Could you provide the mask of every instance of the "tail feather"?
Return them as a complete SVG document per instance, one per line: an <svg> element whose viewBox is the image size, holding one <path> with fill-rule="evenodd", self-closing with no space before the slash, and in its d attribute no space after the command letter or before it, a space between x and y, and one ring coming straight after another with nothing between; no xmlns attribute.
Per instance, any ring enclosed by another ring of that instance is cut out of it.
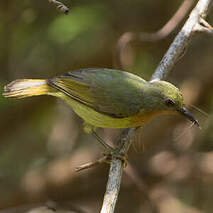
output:
<svg viewBox="0 0 213 213"><path fill-rule="evenodd" d="M36 96L40 95L49 94L50 90L51 90L50 85L49 87L46 81L47 80L39 79L19 79L21 80L17 80L13 81L4 87L4 91L3 96L7 97L16 98L23 98L32 96Z"/></svg>

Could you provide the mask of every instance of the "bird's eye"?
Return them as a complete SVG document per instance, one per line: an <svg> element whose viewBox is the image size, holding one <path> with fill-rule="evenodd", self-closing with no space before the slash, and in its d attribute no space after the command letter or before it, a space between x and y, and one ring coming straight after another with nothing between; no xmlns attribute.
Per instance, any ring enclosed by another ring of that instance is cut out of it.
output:
<svg viewBox="0 0 213 213"><path fill-rule="evenodd" d="M165 102L165 104L169 107L175 106L173 105L175 104L171 99L167 99Z"/></svg>

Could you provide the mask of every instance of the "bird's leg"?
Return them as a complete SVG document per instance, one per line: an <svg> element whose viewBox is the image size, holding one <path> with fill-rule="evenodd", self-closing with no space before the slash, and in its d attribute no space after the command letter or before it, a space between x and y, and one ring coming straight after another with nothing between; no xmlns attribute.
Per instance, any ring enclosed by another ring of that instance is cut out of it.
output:
<svg viewBox="0 0 213 213"><path fill-rule="evenodd" d="M110 163L113 156L114 157L120 159L123 163L124 167L126 167L127 163L127 156L120 153L119 154L119 149L114 148L107 144L94 130L90 133L104 146L104 147L106 150L107 151L103 154L108 157L107 158L105 161L108 163Z"/></svg>
<svg viewBox="0 0 213 213"><path fill-rule="evenodd" d="M106 162L111 162L112 157L118 158L118 159L122 160L122 161L125 167L127 164L127 156L126 156L119 152L120 148L119 147L115 148L114 148L109 145L96 133L95 128L94 126L90 124L85 122L84 125L84 131L89 134L92 134L102 145L103 147L104 145L105 150L106 150L104 154L107 158L106 157Z"/></svg>
<svg viewBox="0 0 213 213"><path fill-rule="evenodd" d="M104 147L108 152L113 152L115 151L114 148L113 148L109 145L99 136L98 135L95 130L95 127L92 125L88 123L84 122L84 131L89 134L92 134Z"/></svg>
<svg viewBox="0 0 213 213"><path fill-rule="evenodd" d="M117 150L115 149L106 143L95 131L91 131L93 132L91 133L104 147L107 151L111 152L115 152Z"/></svg>

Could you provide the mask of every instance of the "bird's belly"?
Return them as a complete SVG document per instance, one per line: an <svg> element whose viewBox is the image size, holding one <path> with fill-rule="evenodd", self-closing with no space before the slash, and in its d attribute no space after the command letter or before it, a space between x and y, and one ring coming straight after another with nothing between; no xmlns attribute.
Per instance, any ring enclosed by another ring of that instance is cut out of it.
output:
<svg viewBox="0 0 213 213"><path fill-rule="evenodd" d="M73 110L87 123L91 124L92 126L106 128L126 128L135 126L131 121L130 117L122 118L114 118L110 116L103 114L94 110L93 109L83 105L84 106L80 105L76 108L77 107L73 107Z"/></svg>
<svg viewBox="0 0 213 213"><path fill-rule="evenodd" d="M129 117L121 118L116 118L109 116L105 114L102 114L85 105L75 102L72 101L72 103L69 103L72 107L75 112L87 123L91 124L92 126L106 128L125 128L141 126L145 123L152 119L152 117L160 113L152 112L146 112L142 111L135 115Z"/></svg>

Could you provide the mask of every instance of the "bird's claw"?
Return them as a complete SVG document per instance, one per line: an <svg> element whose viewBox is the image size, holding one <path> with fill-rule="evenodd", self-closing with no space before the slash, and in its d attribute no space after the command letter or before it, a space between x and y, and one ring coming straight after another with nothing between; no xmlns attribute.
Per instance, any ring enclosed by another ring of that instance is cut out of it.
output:
<svg viewBox="0 0 213 213"><path fill-rule="evenodd" d="M127 167L128 158L127 154L123 154L118 151L119 150L116 150L112 151L108 151L103 153L104 156L106 156L106 158L105 162L107 163L111 163L112 159L115 158L121 160L125 169L126 165Z"/></svg>

